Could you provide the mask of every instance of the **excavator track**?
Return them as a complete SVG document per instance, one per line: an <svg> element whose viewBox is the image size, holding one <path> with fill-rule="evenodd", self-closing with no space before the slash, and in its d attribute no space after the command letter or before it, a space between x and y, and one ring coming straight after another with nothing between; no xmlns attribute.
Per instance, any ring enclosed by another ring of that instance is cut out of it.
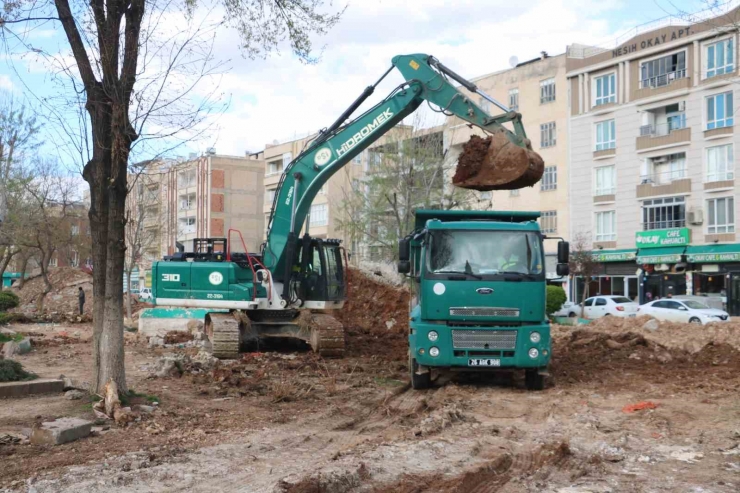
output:
<svg viewBox="0 0 740 493"><path fill-rule="evenodd" d="M341 358L344 356L345 342L344 328L342 324L329 314L313 314L311 322L311 335L310 344L313 350L325 358Z"/></svg>
<svg viewBox="0 0 740 493"><path fill-rule="evenodd" d="M206 315L205 324L205 330L211 344L213 356L220 359L235 359L239 357L240 335L240 322L231 314L210 313Z"/></svg>

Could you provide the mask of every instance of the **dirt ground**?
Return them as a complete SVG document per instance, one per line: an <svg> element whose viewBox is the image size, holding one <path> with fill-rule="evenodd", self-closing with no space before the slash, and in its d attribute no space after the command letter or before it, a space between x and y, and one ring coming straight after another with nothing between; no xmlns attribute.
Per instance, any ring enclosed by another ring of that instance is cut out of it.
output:
<svg viewBox="0 0 740 493"><path fill-rule="evenodd" d="M740 490L740 364L735 342L740 330L734 324L712 329L720 340L707 339L707 327L667 325L651 332L641 328L644 321L598 323L592 327L554 327L552 375L544 392L526 392L520 375L439 376L432 390L419 392L409 389L406 364L405 293L378 284L375 297L382 300L383 310L372 310L358 295L342 316L347 328L348 355L342 360L323 360L299 344L268 347L213 370L191 371L178 378L148 378L149 370L162 354L196 350L149 348L133 334L127 334L126 361L129 386L159 403L158 410L125 428L112 427L90 438L60 446L0 445L0 491L57 492L132 492L153 491L329 493L333 492L414 493L449 492L735 492ZM14 329L35 334L36 350L19 358L25 367L43 376L66 375L82 381L91 377L89 325L16 325ZM89 400L71 401L58 395L0 401L0 434L29 428L34 421L66 416L93 417ZM374 285L371 279L353 278L355 293ZM632 411L627 406L647 401L656 407Z"/></svg>

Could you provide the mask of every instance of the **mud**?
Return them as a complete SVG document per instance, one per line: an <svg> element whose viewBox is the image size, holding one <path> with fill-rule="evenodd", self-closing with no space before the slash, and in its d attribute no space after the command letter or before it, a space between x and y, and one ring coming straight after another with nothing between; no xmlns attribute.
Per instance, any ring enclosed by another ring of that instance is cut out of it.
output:
<svg viewBox="0 0 740 493"><path fill-rule="evenodd" d="M474 135L463 147L452 183L458 187L482 191L519 189L536 184L541 178L544 171L544 162L540 156L530 149L525 149L510 142L504 133L497 133L484 139Z"/></svg>

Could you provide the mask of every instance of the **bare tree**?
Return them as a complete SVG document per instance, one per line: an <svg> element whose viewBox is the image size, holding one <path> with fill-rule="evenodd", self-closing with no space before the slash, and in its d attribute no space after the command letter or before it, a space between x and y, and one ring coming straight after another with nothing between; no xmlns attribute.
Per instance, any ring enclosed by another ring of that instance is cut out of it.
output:
<svg viewBox="0 0 740 493"><path fill-rule="evenodd" d="M93 281L93 355L94 375L93 390L100 391L111 378L121 392L127 391L123 358L123 283L128 163L135 143L158 137L173 137L184 128L196 131L203 122L199 108L207 109L209 101L194 93L194 84L214 72L213 47L200 34L211 33L211 39L223 24L236 28L241 38L241 49L250 57L264 56L278 49L283 41L287 41L293 53L306 63L314 62L311 35L324 34L339 21L341 13L322 13L323 0L217 0L207 6L223 9L222 21L203 26L203 2L187 0L183 4L169 0L92 0L88 2L64 0L21 0L6 4L0 21L7 48L9 39L29 50L44 51L32 45L32 31L40 25L63 29L74 59L74 63L65 63L64 58L49 54L49 58L59 62L60 72L68 76L72 87L71 98L81 133L65 132L69 136L78 136L79 158L85 162L82 174L91 189L89 218L92 233ZM46 108L66 130L70 125L50 103Z"/></svg>
<svg viewBox="0 0 740 493"><path fill-rule="evenodd" d="M570 253L570 259L569 264L570 268L570 272L574 279L579 276L583 278L584 286L581 299L581 318L584 314L584 302L589 294L589 286L591 278L598 270L600 265L594 258L591 248L590 234L580 232L575 234Z"/></svg>

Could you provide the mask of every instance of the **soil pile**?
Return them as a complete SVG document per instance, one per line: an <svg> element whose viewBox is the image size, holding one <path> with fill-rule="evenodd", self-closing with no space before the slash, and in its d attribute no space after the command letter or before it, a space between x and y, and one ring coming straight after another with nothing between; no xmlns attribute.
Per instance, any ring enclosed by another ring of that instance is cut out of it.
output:
<svg viewBox="0 0 740 493"><path fill-rule="evenodd" d="M408 319L410 295L406 289L389 285L371 275L356 269L350 269L348 300L343 308L332 313L344 326L348 337L347 350L350 355L376 355L388 358L405 361L407 349Z"/></svg>
<svg viewBox="0 0 740 493"><path fill-rule="evenodd" d="M20 299L20 305L13 312L20 313L34 318L57 321L90 321L92 316L93 299L92 284L92 275L80 269L69 267L59 267L49 269L49 280L52 285L52 290L44 299L44 308L43 313L37 313L37 301L45 289L43 277L35 277L27 281L21 290L14 288ZM83 317L79 317L78 292L79 286L83 288L86 298Z"/></svg>

